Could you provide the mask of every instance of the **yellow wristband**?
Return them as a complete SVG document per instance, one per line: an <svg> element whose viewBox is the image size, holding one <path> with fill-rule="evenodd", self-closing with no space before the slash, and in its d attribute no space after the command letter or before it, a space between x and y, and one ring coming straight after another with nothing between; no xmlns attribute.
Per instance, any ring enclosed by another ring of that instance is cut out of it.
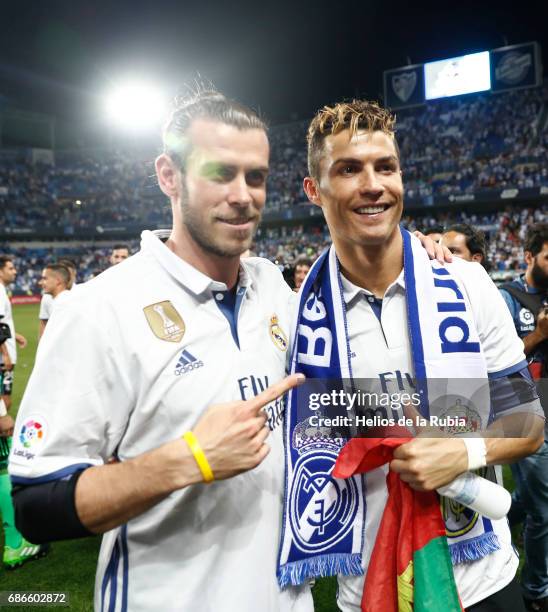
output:
<svg viewBox="0 0 548 612"><path fill-rule="evenodd" d="M207 484L214 480L214 475L207 459L197 439L192 431L188 431L181 437L186 441L201 472L204 480Z"/></svg>

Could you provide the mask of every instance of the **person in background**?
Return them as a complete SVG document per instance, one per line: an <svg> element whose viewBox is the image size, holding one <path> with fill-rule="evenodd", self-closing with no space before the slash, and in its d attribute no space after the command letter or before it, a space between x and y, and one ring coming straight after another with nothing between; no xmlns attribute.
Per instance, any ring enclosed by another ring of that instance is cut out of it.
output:
<svg viewBox="0 0 548 612"><path fill-rule="evenodd" d="M51 293L45 291L43 286L44 276L46 268L41 272L43 273L39 282L43 292L40 304L39 317L39 331L38 340L40 341L52 312L53 308L53 298ZM65 288L65 289L70 290L77 286L77 265L74 260L67 258L62 258L57 260L56 264L63 267L69 271L69 281Z"/></svg>
<svg viewBox="0 0 548 612"><path fill-rule="evenodd" d="M293 274L293 290L297 292L300 288L310 269L312 262L306 255L301 255L296 258L294 265Z"/></svg>
<svg viewBox="0 0 548 612"><path fill-rule="evenodd" d="M0 370L0 510L3 525L5 541L3 552L3 564L6 569L13 569L32 559L42 556L48 552L48 545L36 545L26 540L16 528L11 495L11 484L7 469L13 431L14 422L10 413L14 369L17 359L17 343L22 349L27 345L26 339L15 331L11 302L6 289L15 280L17 271L10 257L0 256L0 321L8 326L10 330L10 337L0 344L1 365Z"/></svg>
<svg viewBox="0 0 548 612"><path fill-rule="evenodd" d="M434 242L439 243L441 239L444 230L442 225L432 225L422 231L425 236L429 236Z"/></svg>
<svg viewBox="0 0 548 612"><path fill-rule="evenodd" d="M509 520L512 525L523 523L523 540L525 560L521 575L522 590L527 609L532 612L548 612L548 442L548 425L545 425L545 441L537 452L511 465L515 486ZM548 224L540 223L529 229L524 245L525 262L527 266L525 274L512 282L503 284L500 289L512 316L516 330L522 340L530 372L535 380L545 415L548 416L548 395L547 391L548 365Z"/></svg>
<svg viewBox="0 0 548 612"><path fill-rule="evenodd" d="M54 307L61 299L62 301L64 295L67 295L72 285L72 278L70 270L62 264L49 264L44 268L41 279L41 283L44 293L51 296L54 301Z"/></svg>
<svg viewBox="0 0 548 612"><path fill-rule="evenodd" d="M129 258L130 254L128 245L122 244L116 244L112 249L111 256L110 254L109 261L110 265L112 266L116 265Z"/></svg>
<svg viewBox="0 0 548 612"><path fill-rule="evenodd" d="M444 232L441 238L441 243L449 249L456 256L467 261L478 262L486 269L488 269L487 260L487 247L484 233L470 225L462 223L449 226Z"/></svg>

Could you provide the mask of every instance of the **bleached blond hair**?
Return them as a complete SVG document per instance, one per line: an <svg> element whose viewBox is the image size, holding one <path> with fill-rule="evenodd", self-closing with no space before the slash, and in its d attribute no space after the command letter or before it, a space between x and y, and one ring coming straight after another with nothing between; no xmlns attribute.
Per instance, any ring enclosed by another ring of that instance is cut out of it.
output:
<svg viewBox="0 0 548 612"><path fill-rule="evenodd" d="M308 167L309 175L318 180L320 173L320 160L323 152L324 142L327 136L336 134L344 130L349 130L349 138L351 139L360 131L382 131L393 139L399 159L399 151L395 136L395 129L396 117L388 110L380 106L377 102L355 99L349 102L343 102L330 106L325 106L316 113L309 126L307 134L308 156Z"/></svg>

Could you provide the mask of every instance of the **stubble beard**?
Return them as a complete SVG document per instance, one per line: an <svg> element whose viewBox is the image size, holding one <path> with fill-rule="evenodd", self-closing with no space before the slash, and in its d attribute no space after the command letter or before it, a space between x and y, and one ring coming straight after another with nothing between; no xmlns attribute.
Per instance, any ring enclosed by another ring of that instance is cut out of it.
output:
<svg viewBox="0 0 548 612"><path fill-rule="evenodd" d="M542 269L538 264L535 257L535 261L531 272L531 276L533 281L536 288L545 290L548 289L548 276Z"/></svg>
<svg viewBox="0 0 548 612"><path fill-rule="evenodd" d="M209 231L204 228L202 220L195 215L193 210L188 204L188 195L186 189L183 190L180 206L183 224L188 233L194 241L204 251L218 257L229 258L239 256L249 248L257 231L260 218L251 232L248 239L233 248L224 247L214 240L214 228Z"/></svg>

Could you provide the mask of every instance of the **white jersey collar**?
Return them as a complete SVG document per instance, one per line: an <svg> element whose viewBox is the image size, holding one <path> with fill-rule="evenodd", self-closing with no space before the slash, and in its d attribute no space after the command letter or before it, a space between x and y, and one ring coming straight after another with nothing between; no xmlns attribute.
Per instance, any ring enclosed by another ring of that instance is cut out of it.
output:
<svg viewBox="0 0 548 612"><path fill-rule="evenodd" d="M196 295L216 291L226 291L228 288L226 284L212 279L178 256L163 243L171 235L171 230L162 229L154 231L144 230L141 235L141 246L142 250L152 255L168 273ZM248 287L252 285L251 277L245 268L244 263L240 266L238 287Z"/></svg>
<svg viewBox="0 0 548 612"><path fill-rule="evenodd" d="M341 280L343 292L343 298L346 304L349 305L359 296L373 296L372 292L356 285L346 278L342 272L341 274ZM386 290L385 296L388 296L395 291L398 287L405 290L405 284L403 268L400 273L393 283L390 284Z"/></svg>

